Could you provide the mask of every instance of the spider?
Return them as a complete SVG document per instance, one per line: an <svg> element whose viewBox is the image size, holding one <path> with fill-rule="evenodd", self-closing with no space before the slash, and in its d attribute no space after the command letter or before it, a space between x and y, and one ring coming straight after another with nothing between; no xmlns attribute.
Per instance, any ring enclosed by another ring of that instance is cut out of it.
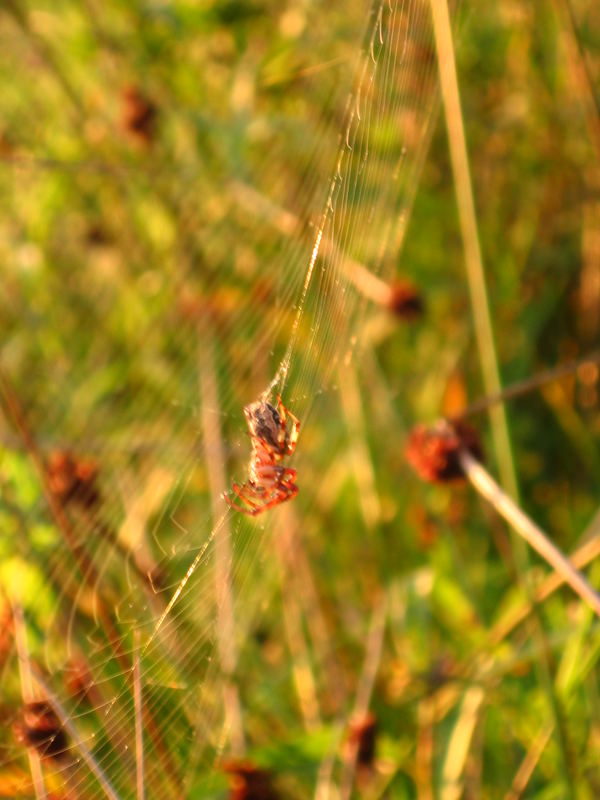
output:
<svg viewBox="0 0 600 800"><path fill-rule="evenodd" d="M280 465L281 461L294 453L300 429L300 421L282 404L281 396L277 395L277 409L271 403L260 400L247 405L244 410L252 444L252 449L248 472L248 481L242 485L233 484L232 491L240 502L236 503L228 495L224 495L226 502L233 508L246 514L254 516L294 497L298 492L298 488L295 484L296 470ZM291 422L291 429L287 425L288 416Z"/></svg>

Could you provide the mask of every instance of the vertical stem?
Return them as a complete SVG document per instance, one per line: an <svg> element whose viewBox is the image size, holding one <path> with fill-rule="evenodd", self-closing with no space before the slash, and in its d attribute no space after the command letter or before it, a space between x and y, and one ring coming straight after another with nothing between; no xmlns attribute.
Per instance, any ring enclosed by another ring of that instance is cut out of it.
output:
<svg viewBox="0 0 600 800"><path fill-rule="evenodd" d="M306 730L312 731L321 724L319 704L316 689L314 676L311 667L308 645L304 634L299 600L295 584L289 581L289 575L285 555L281 552L285 544L281 539L278 544L280 566L282 601L285 626L293 666L292 668L298 699ZM274 531L275 538L279 539L280 531Z"/></svg>
<svg viewBox="0 0 600 800"><path fill-rule="evenodd" d="M145 796L144 765L143 729L142 712L142 692L140 668L139 639L139 631L135 629L134 634L133 667L133 676L135 723L136 759L136 773L137 795L138 800L144 800Z"/></svg>
<svg viewBox="0 0 600 800"><path fill-rule="evenodd" d="M340 366L338 370L338 376L340 387L339 395L348 430L350 441L351 454L361 510L367 530L372 531L379 521L381 516L381 511L379 499L376 489L376 481L372 462L366 440L365 423L358 383L353 366Z"/></svg>
<svg viewBox="0 0 600 800"><path fill-rule="evenodd" d="M202 356L199 360L199 369L201 404L201 420L205 454L214 521L221 516L222 522L215 533L215 588L217 611L217 642L221 667L224 674L223 693L226 722L229 732L232 749L235 755L242 755L245 750L241 705L238 690L233 677L236 669L237 655L235 642L234 605L232 589L231 567L232 563L231 536L228 517L224 512L224 502L221 496L227 487L225 468L225 455L220 425L219 402L214 355L214 342L207 327L202 328Z"/></svg>
<svg viewBox="0 0 600 800"><path fill-rule="evenodd" d="M502 390L490 314L478 232L459 92L451 27L447 0L430 0L440 77L459 218L477 342L485 390L487 394L498 395ZM539 674L557 724L558 741L561 749L563 772L566 788L571 786L569 750L567 744L567 735L557 697L554 690L548 641L534 605L536 619L535 634L540 651ZM494 447L498 460L501 482L508 494L518 502L518 488L504 406L500 404L489 409ZM519 538L512 536L512 544L519 580L528 596L532 600L532 590L526 576L528 561L527 549Z"/></svg>
<svg viewBox="0 0 600 800"><path fill-rule="evenodd" d="M442 783L440 791L440 800L458 800L463 796L464 786L463 775L473 736L485 697L483 689L478 686L469 687L463 697L458 718L451 735L448 744L442 770Z"/></svg>
<svg viewBox="0 0 600 800"><path fill-rule="evenodd" d="M15 642L17 652L22 699L25 706L33 701L35 697L32 678L24 617L21 605L11 598L12 613L14 622ZM34 748L28 746L27 750L35 795L37 800L46 800L47 796L40 756Z"/></svg>
<svg viewBox="0 0 600 800"><path fill-rule="evenodd" d="M85 584L97 590L101 583L100 575L93 561L81 546L68 516L51 489L45 464L18 397L6 375L0 370L0 401L7 420L10 420L19 434L31 461L39 477L42 492L58 529L62 536L77 566L79 572ZM98 614L102 629L116 660L125 674L131 671L130 661L124 651L120 634L104 601L98 593ZM167 746L163 740L157 723L150 710L146 709L145 714L149 735L168 776L174 785L179 788L179 775Z"/></svg>
<svg viewBox="0 0 600 800"><path fill-rule="evenodd" d="M357 691L353 717L358 718L364 717L368 710L375 680L380 663L384 637L388 604L386 593L377 602L372 614L371 623L367 644L364 664ZM358 741L349 748L343 766L340 782L339 800L350 800L352 793L358 753Z"/></svg>
<svg viewBox="0 0 600 800"><path fill-rule="evenodd" d="M35 680L50 704L68 735L90 770L97 780L109 800L121 800L118 796L100 765L86 745L71 721L67 713L42 676L38 669L33 668L33 673Z"/></svg>
<svg viewBox="0 0 600 800"><path fill-rule="evenodd" d="M501 384L489 308L487 292L477 225L470 172L459 93L451 28L447 0L431 0L431 5L441 84L460 226L463 243L475 330L485 391L488 395L499 395ZM511 496L518 499L518 491L504 406L491 406L489 411L495 448L499 463L501 482Z"/></svg>
<svg viewBox="0 0 600 800"><path fill-rule="evenodd" d="M345 705L345 677L339 663L331 649L332 635L321 605L308 555L302 541L299 523L293 504L289 503L281 505L278 516L282 523L277 533L276 538L290 594L294 593L298 598L306 624L316 662L320 670L327 695L329 708L333 707L337 710Z"/></svg>
<svg viewBox="0 0 600 800"><path fill-rule="evenodd" d="M514 778L510 789L504 797L504 800L519 800L526 788L538 762L546 747L552 735L552 725L544 724L535 738L530 748L526 754Z"/></svg>
<svg viewBox="0 0 600 800"><path fill-rule="evenodd" d="M481 495L486 498L520 536L534 548L591 608L600 618L600 597L584 577L549 539L546 535L513 501L492 478L486 470L467 451L463 450L459 454L460 463L468 479Z"/></svg>

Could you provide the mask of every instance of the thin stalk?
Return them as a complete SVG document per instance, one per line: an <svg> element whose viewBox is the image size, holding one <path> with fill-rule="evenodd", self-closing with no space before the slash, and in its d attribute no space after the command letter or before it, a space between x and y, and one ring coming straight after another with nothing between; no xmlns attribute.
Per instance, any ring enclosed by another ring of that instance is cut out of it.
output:
<svg viewBox="0 0 600 800"><path fill-rule="evenodd" d="M476 337L485 392L489 395L498 395L502 389L490 313L478 231L459 91L453 42L447 0L430 0L442 95L448 134L448 138L454 182ZM556 721L565 786L571 785L569 748L567 742L567 734L553 683L549 646L539 614L534 611L536 617L535 634L540 652L539 675ZM508 494L518 502L518 486L504 405L490 406L489 413L495 452L498 460L501 482ZM512 536L512 544L519 580L528 596L532 600L532 592L526 578L528 563L527 549L519 538Z"/></svg>
<svg viewBox="0 0 600 800"><path fill-rule="evenodd" d="M497 645L502 641L522 622L532 613L532 607L530 603L526 604L512 611L492 628L490 639L492 645ZM576 569L580 570L600 555L600 535L576 549L569 557L569 561ZM535 603L541 604L566 582L564 576L555 572L547 576L535 591Z"/></svg>
<svg viewBox="0 0 600 800"><path fill-rule="evenodd" d="M301 538L298 519L293 504L285 504L280 508L279 516L282 521L281 529L276 537L281 546L281 554L286 562L286 572L302 607L303 614L318 664L324 676L329 708L333 706L336 711L345 705L346 691L345 677L338 661L333 654L331 647L332 635L322 609L309 559Z"/></svg>
<svg viewBox="0 0 600 800"><path fill-rule="evenodd" d="M145 796L144 763L143 728L142 713L142 692L140 668L139 639L139 632L137 629L134 633L133 670L133 678L134 700L136 755L136 774L137 796L138 800L144 800Z"/></svg>
<svg viewBox="0 0 600 800"><path fill-rule="evenodd" d="M518 800L526 788L538 762L549 741L553 731L553 724L545 724L538 733L529 750L526 754L514 778L510 790L504 795L504 800Z"/></svg>
<svg viewBox="0 0 600 800"><path fill-rule="evenodd" d="M378 523L381 517L381 508L379 499L376 489L376 482L373 464L367 444L366 437L365 422L359 387L354 368L350 366L339 366L338 375L340 389L339 394L350 440L351 456L362 515L367 530L372 531Z"/></svg>
<svg viewBox="0 0 600 800"><path fill-rule="evenodd" d="M120 800L117 794L100 765L86 745L71 721L67 713L35 665L31 664L33 676L44 696L52 707L62 726L69 736L71 741L102 788L109 800Z"/></svg>
<svg viewBox="0 0 600 800"><path fill-rule="evenodd" d="M21 690L24 707L35 699L24 617L22 608L18 602L11 598L10 601L12 610L14 625L15 643L17 652ZM47 795L41 761L39 754L33 747L28 747L27 750L36 800L46 800Z"/></svg>
<svg viewBox="0 0 600 800"><path fill-rule="evenodd" d="M459 453L459 460L466 477L473 486L497 511L526 542L537 551L600 618L600 596L591 586L586 579L551 541L546 535L516 504L501 488L478 461L463 448Z"/></svg>
<svg viewBox="0 0 600 800"><path fill-rule="evenodd" d="M230 185L231 194L239 205L245 210L267 222L276 230L284 236L293 237L302 233L303 227L300 219L291 212L277 205L249 185L235 180ZM393 302L393 289L364 265L348 255L344 255L342 261L342 268L346 277L364 297L381 306L387 307ZM339 257L338 245L326 236L320 239L320 252L325 255Z"/></svg>
<svg viewBox="0 0 600 800"><path fill-rule="evenodd" d="M232 558L229 519L225 512L223 494L227 488L225 469L225 453L220 426L219 401L214 355L214 343L208 330L203 327L201 357L198 361L199 367L202 429L213 516L214 521L221 517L223 524L217 528L214 540L215 546L215 588L217 615L217 640L220 662L223 675L223 698L227 726L234 755L239 756L245 752L245 742L239 693L234 678L237 661L235 634L234 605L231 570Z"/></svg>
<svg viewBox="0 0 600 800"><path fill-rule="evenodd" d="M364 717L368 710L377 673L381 658L387 613L387 595L383 594L376 604L372 614L371 623L367 643L364 663L357 690L354 708L353 717L359 719ZM339 800L350 800L352 793L358 753L358 742L352 742L348 748L344 760L340 782Z"/></svg>
<svg viewBox="0 0 600 800"><path fill-rule="evenodd" d="M74 530L68 517L51 488L45 464L29 426L19 400L7 377L0 368L0 398L6 418L12 422L20 437L39 478L43 494L57 527L63 538L77 566L79 572L85 584L97 590L100 585L100 575L93 563L80 545ZM103 600L97 594L98 614L102 629L116 659L125 675L131 672L130 662L123 648L121 637ZM144 711L150 737L167 774L174 785L178 787L178 774L168 749L163 740L158 726L149 708Z"/></svg>
<svg viewBox="0 0 600 800"><path fill-rule="evenodd" d="M470 404L458 414L449 418L456 421L479 413L486 410L493 405L500 404L506 401L529 393L533 390L559 380L576 372L581 368L589 364L600 364L600 351L594 351L580 358L541 372L536 375L514 383L493 394L484 397Z"/></svg>
<svg viewBox="0 0 600 800"><path fill-rule="evenodd" d="M280 563L280 579L284 620L289 649L292 660L292 670L300 707L306 730L311 732L321 724L320 709L317 697L315 678L312 671L309 649L303 629L300 602L302 591L293 577L292 568L294 561L294 540L289 536L283 535L283 529L287 529L286 521L291 510L283 506L278 517L282 524L273 532Z"/></svg>
<svg viewBox="0 0 600 800"><path fill-rule="evenodd" d="M459 92L450 19L446 0L431 0L431 6L441 85L460 226L463 244L475 331L485 391L489 396L501 393L501 382L489 308L488 297L479 238ZM518 498L518 490L504 408L500 405L491 407L489 411L495 448L498 458L502 484L512 497Z"/></svg>
<svg viewBox="0 0 600 800"><path fill-rule="evenodd" d="M415 779L417 794L420 800L434 800L433 783L433 758L434 736L434 699L428 695L420 700L417 707L417 731L415 765Z"/></svg>
<svg viewBox="0 0 600 800"><path fill-rule="evenodd" d="M571 0L553 0L558 15L563 21L563 33L567 47L567 55L571 64L575 87L583 106L588 131L597 155L600 159L600 100L594 88L594 82L579 34L577 22Z"/></svg>
<svg viewBox="0 0 600 800"><path fill-rule="evenodd" d="M440 800L458 800L463 794L463 775L472 739L485 696L483 689L479 686L472 686L464 693L458 717L449 740L442 770L442 783L440 791Z"/></svg>

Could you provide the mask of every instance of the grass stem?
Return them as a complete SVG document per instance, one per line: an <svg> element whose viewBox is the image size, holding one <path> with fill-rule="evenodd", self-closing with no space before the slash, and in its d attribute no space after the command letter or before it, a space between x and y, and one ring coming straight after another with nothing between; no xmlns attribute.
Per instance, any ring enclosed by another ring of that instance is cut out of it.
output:
<svg viewBox="0 0 600 800"><path fill-rule="evenodd" d="M551 541L546 535L516 504L493 479L482 465L464 449L459 452L460 464L471 484L498 512L524 540L542 556L553 568L592 609L600 618L600 596L590 585L586 579Z"/></svg>
<svg viewBox="0 0 600 800"><path fill-rule="evenodd" d="M92 773L95 777L109 800L121 800L100 765L79 734L66 711L37 668L32 663L32 670L34 678L44 696L52 707L61 724L75 747Z"/></svg>
<svg viewBox="0 0 600 800"><path fill-rule="evenodd" d="M225 453L220 425L218 388L215 364L214 343L209 331L203 327L199 339L202 343L199 370L201 405L201 420L205 455L213 516L216 521L220 515L223 522L217 529L214 540L215 558L215 591L217 615L217 644L223 676L223 697L227 727L234 756L241 756L245 751L245 742L243 728L241 704L238 689L233 679L237 661L235 638L234 604L231 569L232 562L231 535L228 518L224 511L223 494L227 488L225 469Z"/></svg>
<svg viewBox="0 0 600 800"><path fill-rule="evenodd" d="M135 630L134 635L133 666L133 677L135 724L136 760L136 772L137 800L144 800L145 796L144 761L143 729L142 712L142 693L140 663L139 644L139 631Z"/></svg>
<svg viewBox="0 0 600 800"><path fill-rule="evenodd" d="M10 599L14 624L15 645L17 652L22 700L25 707L35 699L25 624L22 606L12 598ZM36 800L46 800L47 795L41 761L39 754L32 746L27 748L33 787L35 792Z"/></svg>
<svg viewBox="0 0 600 800"><path fill-rule="evenodd" d="M489 395L498 395L501 391L501 382L489 308L487 291L478 231L457 77L451 26L447 0L431 0L431 6L441 85L460 226L463 243L470 295L485 392ZM518 490L512 457L507 421L503 405L489 407L495 449L498 459L502 484L512 497L518 498Z"/></svg>

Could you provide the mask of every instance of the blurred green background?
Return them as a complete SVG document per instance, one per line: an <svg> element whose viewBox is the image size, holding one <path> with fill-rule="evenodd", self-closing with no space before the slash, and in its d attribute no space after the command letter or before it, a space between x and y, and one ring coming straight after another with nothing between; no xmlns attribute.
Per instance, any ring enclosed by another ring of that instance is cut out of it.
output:
<svg viewBox="0 0 600 800"><path fill-rule="evenodd" d="M144 741L144 796L204 798L592 798L600 796L599 629L590 611L568 590L548 591L549 568L536 557L524 558L502 521L466 486L425 486L404 463L404 438L414 424L457 412L485 395L469 293L428 2L330 4L323 2L127 2L7 0L0 9L0 664L0 797L140 798L138 732ZM600 324L600 8L587 0L509 1L452 9L458 78L497 357L504 388L596 350ZM585 544L597 553L600 480L598 366L591 362L506 404L520 504L566 554ZM291 342L291 363L283 401L301 420L296 499L254 519L225 510L220 493L245 480L250 447L242 410L267 387ZM404 315L379 306L348 270L353 259L392 286L414 291L424 313ZM313 245L323 219L325 240L300 318L296 317ZM200 553L200 564L158 633L155 626L191 562ZM491 474L499 472L487 416L476 416ZM546 595L533 612L524 586ZM46 705L34 721L25 711L34 700Z"/></svg>

